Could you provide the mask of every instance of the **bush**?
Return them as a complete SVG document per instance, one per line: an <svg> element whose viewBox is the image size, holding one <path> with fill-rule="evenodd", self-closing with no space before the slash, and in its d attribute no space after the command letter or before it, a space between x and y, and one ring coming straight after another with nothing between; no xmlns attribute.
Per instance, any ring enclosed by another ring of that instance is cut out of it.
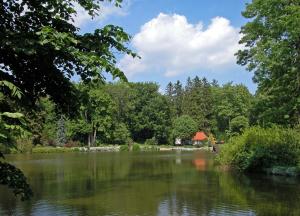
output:
<svg viewBox="0 0 300 216"><path fill-rule="evenodd" d="M28 138L23 138L25 139L20 139L16 140L16 144L17 152L22 153L30 153L32 150L33 146L32 139Z"/></svg>
<svg viewBox="0 0 300 216"><path fill-rule="evenodd" d="M253 128L246 129L242 135L232 138L228 143L224 145L217 160L222 164L233 166L243 171L258 171L277 166L290 167L299 165L300 157L299 159L300 149L300 136L296 130L277 127L268 128L252 127Z"/></svg>
<svg viewBox="0 0 300 216"><path fill-rule="evenodd" d="M3 144L0 143L0 152L4 154L8 154L11 153L11 149L7 146Z"/></svg>
<svg viewBox="0 0 300 216"><path fill-rule="evenodd" d="M132 151L135 152L141 151L141 148L139 144L136 143L132 145Z"/></svg>
<svg viewBox="0 0 300 216"><path fill-rule="evenodd" d="M128 145L121 145L120 148L121 153L122 152L127 151L129 151L129 149Z"/></svg>
<svg viewBox="0 0 300 216"><path fill-rule="evenodd" d="M149 139L146 140L144 144L147 145L158 145L158 142L154 136L153 138Z"/></svg>
<svg viewBox="0 0 300 216"><path fill-rule="evenodd" d="M82 144L78 141L69 140L69 141L63 146L68 148L75 147L80 147L81 145Z"/></svg>
<svg viewBox="0 0 300 216"><path fill-rule="evenodd" d="M131 150L131 151L136 152L141 151L141 148L139 144L135 143L133 145L132 143ZM130 151L130 149L128 145L121 145L120 148L121 153L122 152L126 151Z"/></svg>

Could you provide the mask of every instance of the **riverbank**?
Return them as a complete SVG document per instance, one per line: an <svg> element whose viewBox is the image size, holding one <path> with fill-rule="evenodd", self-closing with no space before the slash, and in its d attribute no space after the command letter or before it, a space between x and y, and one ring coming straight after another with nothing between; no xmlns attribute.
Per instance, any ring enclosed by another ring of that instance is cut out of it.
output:
<svg viewBox="0 0 300 216"><path fill-rule="evenodd" d="M124 151L121 147L126 145L110 145L108 146L91 147L89 150L88 147L36 147L32 148L31 153L56 153L75 152L117 152ZM174 146L156 146L144 145L136 144L139 146L137 151L201 151L199 150L206 151L212 151L212 147L199 147L187 146L189 147L184 146L180 147ZM13 152L16 153L18 152Z"/></svg>

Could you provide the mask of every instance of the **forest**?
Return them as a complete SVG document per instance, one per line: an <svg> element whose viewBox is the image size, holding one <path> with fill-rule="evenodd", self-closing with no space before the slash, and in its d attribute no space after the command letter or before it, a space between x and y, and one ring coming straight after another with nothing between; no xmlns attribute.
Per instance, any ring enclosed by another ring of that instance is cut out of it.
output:
<svg viewBox="0 0 300 216"><path fill-rule="evenodd" d="M223 139L232 135L237 134L258 120L250 117L256 114L252 113L254 97L243 84L235 85L230 83L220 86L216 80L210 82L205 78L200 79L197 75L194 79L188 78L185 85L178 81L167 85L164 93L159 93L159 85L155 83L135 83L119 82L103 84L99 83L85 84L81 82L75 84L78 97L76 101L77 111L68 115L64 113L47 97L38 98L34 108L29 111L24 110L24 119L27 123L28 131L32 131L25 137L26 143L30 146L38 145L49 146L66 146L73 147L86 145L95 146L102 144L126 144L131 141L142 143L152 140L156 144L173 144L178 132L174 124L178 121L188 121L187 124L192 125L188 132L188 136L192 136L196 131L201 130L213 134ZM16 139L16 143L24 144L24 135L20 140ZM17 107L17 103L12 106Z"/></svg>

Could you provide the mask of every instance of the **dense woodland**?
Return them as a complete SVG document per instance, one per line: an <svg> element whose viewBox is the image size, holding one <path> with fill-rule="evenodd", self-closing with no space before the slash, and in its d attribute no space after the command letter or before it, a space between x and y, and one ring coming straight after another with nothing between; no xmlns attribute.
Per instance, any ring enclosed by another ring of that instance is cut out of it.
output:
<svg viewBox="0 0 300 216"><path fill-rule="evenodd" d="M251 95L245 86L231 84L220 85L215 81L210 81L204 78L188 78L186 83L169 83L164 94L159 93L159 86L154 83L128 83L124 73L116 66L117 58L114 53L129 55L138 59L138 54L131 51L127 46L131 38L121 27L108 25L89 33L82 34L72 21L76 13L74 2L80 4L92 17L101 12L100 0L67 0L23 1L11 0L0 3L0 135L0 158L3 152L15 146L18 150L23 151L35 145L54 146L74 146L83 145L96 146L100 144L124 144L132 142L159 144L173 144L174 137L188 137L198 130L203 130L214 135L219 139L230 139L222 161L230 164L234 159L244 165L243 170L261 165L268 168L272 165L300 166L300 140L298 131L300 120L300 4L298 0L253 0L241 14L249 21L241 28L243 49L237 52L237 63L245 67L253 73L253 80L259 85L255 95ZM24 180L18 181L22 173L11 165L0 161L0 184L8 185L24 198L30 194ZM115 78L119 78L119 82L105 84L103 72L111 74ZM82 80L78 83L74 83L70 80L75 74ZM280 135L289 137L288 145L284 145L285 140ZM122 0L110 1L118 7ZM6 177L15 173L15 180ZM271 129L279 125L280 130ZM285 152L283 146L290 150Z"/></svg>
<svg viewBox="0 0 300 216"><path fill-rule="evenodd" d="M36 103L35 109L28 111L24 111L27 124L31 133L28 138L34 145L57 146L72 146L85 145L96 146L100 144L125 144L132 140L136 142L143 143L149 139L153 140L157 144L174 144L175 135L181 137L173 123L177 121L187 121L183 116L190 116L189 125L194 125L188 133L191 137L195 131L202 130L224 138L240 132L250 124L250 116L254 98L245 86L229 83L221 86L215 81L209 82L206 78L200 79L197 75L194 79L188 78L184 86L179 80L175 83L169 83L164 94L159 93L159 85L155 83L132 83L120 82L104 84L98 83L85 84L81 82L74 85L78 92L78 110L70 115L64 113L47 97L40 98Z"/></svg>

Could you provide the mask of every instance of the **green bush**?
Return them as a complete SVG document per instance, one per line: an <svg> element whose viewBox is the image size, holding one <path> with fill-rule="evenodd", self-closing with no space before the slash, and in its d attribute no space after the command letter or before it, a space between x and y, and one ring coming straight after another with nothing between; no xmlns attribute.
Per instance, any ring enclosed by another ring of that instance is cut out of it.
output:
<svg viewBox="0 0 300 216"><path fill-rule="evenodd" d="M141 148L139 144L135 143L133 145L132 143L131 150L131 151L136 152L141 151ZM130 149L128 145L121 145L120 148L121 153L122 152L126 151L130 151Z"/></svg>
<svg viewBox="0 0 300 216"><path fill-rule="evenodd" d="M158 142L154 136L153 138L149 139L148 138L145 142L145 145L158 145Z"/></svg>
<svg viewBox="0 0 300 216"><path fill-rule="evenodd" d="M141 148L139 144L135 143L132 145L132 151L135 152L141 151Z"/></svg>
<svg viewBox="0 0 300 216"><path fill-rule="evenodd" d="M32 150L33 146L32 139L28 138L22 138L24 139L20 139L16 140L16 144L17 152L22 153L30 153Z"/></svg>
<svg viewBox="0 0 300 216"><path fill-rule="evenodd" d="M224 145L217 159L221 164L233 166L243 171L256 171L263 170L267 168L271 168L276 166L291 167L299 165L300 157L299 159L300 147L300 135L295 130L276 127L269 128L254 127L246 129L242 135L232 138L228 143Z"/></svg>
<svg viewBox="0 0 300 216"><path fill-rule="evenodd" d="M129 151L129 149L128 145L121 145L120 147L120 151L124 152L125 151Z"/></svg>
<svg viewBox="0 0 300 216"><path fill-rule="evenodd" d="M2 154L7 154L11 153L11 149L7 146L1 143L0 144L0 152L4 153Z"/></svg>

